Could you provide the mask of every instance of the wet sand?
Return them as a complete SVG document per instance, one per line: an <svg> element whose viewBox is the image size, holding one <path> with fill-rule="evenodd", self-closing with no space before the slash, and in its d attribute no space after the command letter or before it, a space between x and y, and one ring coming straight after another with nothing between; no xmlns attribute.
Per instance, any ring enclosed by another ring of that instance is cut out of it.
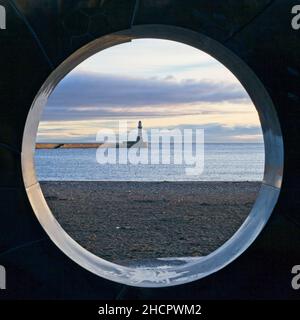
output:
<svg viewBox="0 0 300 320"><path fill-rule="evenodd" d="M50 207L54 215L69 234L84 247L90 251L107 260L125 264L129 261L133 261L163 257L189 257L206 255L217 248L233 235L243 222L251 210L261 184L257 182L41 182L41 186Z"/></svg>

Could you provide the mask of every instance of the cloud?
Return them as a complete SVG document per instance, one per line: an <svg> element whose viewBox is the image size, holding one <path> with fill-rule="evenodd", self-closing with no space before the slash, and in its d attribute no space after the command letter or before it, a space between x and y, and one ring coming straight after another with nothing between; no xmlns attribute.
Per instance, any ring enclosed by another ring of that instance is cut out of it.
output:
<svg viewBox="0 0 300 320"><path fill-rule="evenodd" d="M260 125L242 126L228 126L217 123L208 123L210 124L194 125L185 125L170 127L167 129L178 129L182 130L187 129L191 129L195 130L200 128L204 130L205 143L210 143L245 142L262 143L263 139L262 130Z"/></svg>
<svg viewBox="0 0 300 320"><path fill-rule="evenodd" d="M128 120L132 126L136 127L137 120L143 120L144 128L205 128L206 142L237 142L241 141L252 142L261 141L261 133L258 116L248 95L242 86L231 72L224 66L207 54L195 48L179 43L165 40L143 39L116 46L100 52L86 60L71 72L66 78L61 81L50 97L44 112L39 128L38 139L42 141L95 141L96 134L99 129L116 128L119 120Z"/></svg>
<svg viewBox="0 0 300 320"><path fill-rule="evenodd" d="M194 70L201 71L201 76L209 66L210 72L215 68L222 71L222 77L230 78L230 72L217 61L207 54L193 47L178 42L159 39L137 39L130 42L114 46L99 52L86 60L77 67L73 72L98 72L117 75L123 74L124 75L133 74L140 77L147 77L172 74L176 73L176 77L190 72ZM205 73L207 77L210 73Z"/></svg>
<svg viewBox="0 0 300 320"><path fill-rule="evenodd" d="M191 104L195 105L203 103L239 103L243 104L251 102L248 95L240 85L231 83L193 80L189 79L177 81L170 77L162 79L146 79L98 74L93 74L75 73L65 78L55 90L49 99L43 115L43 120L71 120L88 119L108 117L123 117L132 113L145 116L153 116L166 115L166 112L174 113L177 109L177 114L187 114L187 112L179 108L181 104Z"/></svg>
<svg viewBox="0 0 300 320"><path fill-rule="evenodd" d="M42 142L96 142L96 135L99 129L104 130L109 129L113 129L117 135L118 131L118 122L114 121L102 121L97 120L93 121L86 121L64 122L59 123L57 122L46 122L41 124L38 133L38 141ZM171 130L174 129L178 129L182 131L185 129L204 129L205 139L206 143L244 142L263 143L262 132L260 125L242 126L229 126L217 123L210 123L208 124L185 124L170 126L167 129ZM151 129L166 129L166 128L162 127L161 128L157 122L157 126L153 125L150 127L146 126L145 129L149 134ZM135 128L135 122L128 124L128 128L131 129Z"/></svg>

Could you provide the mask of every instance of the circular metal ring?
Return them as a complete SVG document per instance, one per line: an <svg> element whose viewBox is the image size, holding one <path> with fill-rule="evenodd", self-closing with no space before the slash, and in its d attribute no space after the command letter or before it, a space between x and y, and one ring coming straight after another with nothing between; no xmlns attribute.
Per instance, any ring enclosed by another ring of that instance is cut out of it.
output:
<svg viewBox="0 0 300 320"><path fill-rule="evenodd" d="M238 257L252 244L267 222L278 199L282 180L284 159L283 154L283 143L280 126L274 106L265 88L251 69L237 56L218 42L199 33L178 27L161 25L144 25L131 27L131 29L101 37L78 50L60 65L48 78L37 95L30 109L24 131L22 149L22 169L24 182L29 199L36 216L50 238L67 256L84 268L97 275L110 280L127 285L143 287L162 287L182 284L200 279L221 269ZM54 217L48 206L36 177L34 163L35 141L41 114L49 96L59 82L72 70L79 64L94 54L107 48L139 38L149 38L166 39L181 42L199 49L211 55L224 65L237 77L248 93L258 111L264 136L265 150L265 166L264 179L259 194L249 215L243 224L230 239L219 248L205 257L199 257L178 266L160 267L125 267L107 261L91 253L82 247L67 234Z"/></svg>

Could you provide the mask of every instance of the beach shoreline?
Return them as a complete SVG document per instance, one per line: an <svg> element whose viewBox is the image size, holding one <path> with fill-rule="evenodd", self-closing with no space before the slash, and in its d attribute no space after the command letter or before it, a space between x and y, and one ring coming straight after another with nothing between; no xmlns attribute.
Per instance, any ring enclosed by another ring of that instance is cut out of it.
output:
<svg viewBox="0 0 300 320"><path fill-rule="evenodd" d="M130 261L169 257L191 257L207 255L221 245L235 233L249 214L260 188L261 182L131 182L117 182L99 181L95 182L59 181L41 181L41 186L48 204L54 215L68 234L84 247L95 254L107 260L127 265Z"/></svg>

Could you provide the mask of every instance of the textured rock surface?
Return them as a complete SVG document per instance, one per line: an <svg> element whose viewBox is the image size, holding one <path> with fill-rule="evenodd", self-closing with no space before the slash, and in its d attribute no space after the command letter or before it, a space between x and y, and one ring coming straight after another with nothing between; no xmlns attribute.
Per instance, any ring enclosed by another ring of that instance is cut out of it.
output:
<svg viewBox="0 0 300 320"><path fill-rule="evenodd" d="M247 182L121 182L43 182L41 186L52 212L67 232L85 248L103 258L115 262L125 263L134 260L152 258L202 256L206 255L216 249L232 236L248 215L259 191L260 183Z"/></svg>

